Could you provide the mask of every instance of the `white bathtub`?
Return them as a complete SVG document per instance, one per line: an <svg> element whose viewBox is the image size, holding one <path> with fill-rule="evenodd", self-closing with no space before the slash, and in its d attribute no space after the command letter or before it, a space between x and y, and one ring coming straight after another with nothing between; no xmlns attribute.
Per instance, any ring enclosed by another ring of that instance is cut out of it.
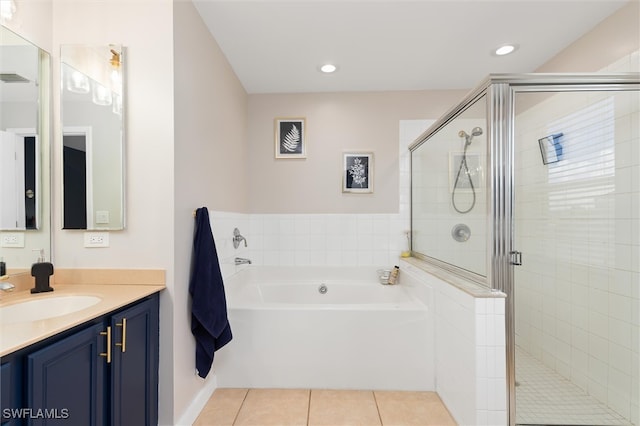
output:
<svg viewBox="0 0 640 426"><path fill-rule="evenodd" d="M434 390L434 333L429 290L401 274L400 284L393 286L378 285L375 268L346 268L256 267L252 266L225 280L229 318L234 338L229 344L216 353L214 367L219 387L367 389L410 390ZM318 289L323 283L328 291L322 295Z"/></svg>

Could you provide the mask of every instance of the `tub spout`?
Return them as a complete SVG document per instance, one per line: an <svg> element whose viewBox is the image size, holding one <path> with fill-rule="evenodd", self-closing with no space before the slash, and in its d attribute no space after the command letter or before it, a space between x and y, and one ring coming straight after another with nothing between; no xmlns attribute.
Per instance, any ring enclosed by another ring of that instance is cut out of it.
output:
<svg viewBox="0 0 640 426"><path fill-rule="evenodd" d="M237 257L235 259L235 265L247 264L251 264L251 260L249 259Z"/></svg>

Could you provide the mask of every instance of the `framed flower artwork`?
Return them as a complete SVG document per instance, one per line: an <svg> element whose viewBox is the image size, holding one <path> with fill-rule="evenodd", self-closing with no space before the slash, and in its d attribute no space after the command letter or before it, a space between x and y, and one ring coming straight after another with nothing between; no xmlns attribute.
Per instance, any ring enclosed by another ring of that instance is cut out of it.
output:
<svg viewBox="0 0 640 426"><path fill-rule="evenodd" d="M345 152L343 155L343 167L342 192L349 193L373 193L373 173L374 157L372 152Z"/></svg>

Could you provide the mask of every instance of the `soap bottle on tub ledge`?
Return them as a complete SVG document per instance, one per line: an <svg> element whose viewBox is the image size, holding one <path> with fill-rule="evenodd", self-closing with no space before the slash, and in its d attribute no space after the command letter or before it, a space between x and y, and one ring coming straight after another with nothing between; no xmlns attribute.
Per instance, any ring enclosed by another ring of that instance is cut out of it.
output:
<svg viewBox="0 0 640 426"><path fill-rule="evenodd" d="M398 274L399 276L399 266L395 265L393 269L391 270L388 281L388 284L391 285L397 284Z"/></svg>

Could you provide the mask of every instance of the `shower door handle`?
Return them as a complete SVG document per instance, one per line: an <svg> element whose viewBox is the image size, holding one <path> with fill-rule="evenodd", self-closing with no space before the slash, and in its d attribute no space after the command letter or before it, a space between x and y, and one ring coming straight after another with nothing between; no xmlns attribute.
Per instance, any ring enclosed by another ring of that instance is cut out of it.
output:
<svg viewBox="0 0 640 426"><path fill-rule="evenodd" d="M512 251L509 253L511 257L510 262L511 265L517 266L521 266L522 264L522 252L516 251Z"/></svg>

